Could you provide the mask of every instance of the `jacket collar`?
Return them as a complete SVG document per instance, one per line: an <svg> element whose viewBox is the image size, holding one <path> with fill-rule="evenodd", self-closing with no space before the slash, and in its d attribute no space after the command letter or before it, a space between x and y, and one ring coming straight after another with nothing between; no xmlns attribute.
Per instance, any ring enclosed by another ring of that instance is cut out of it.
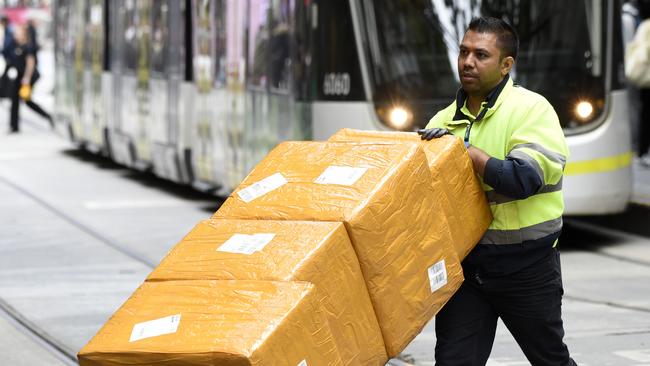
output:
<svg viewBox="0 0 650 366"><path fill-rule="evenodd" d="M461 87L457 92L456 97L456 111L452 121L446 122L445 125L450 125L450 126L462 124L468 124L470 120L474 119L476 123L479 122L485 118L493 114L501 103L503 98L500 98L504 89L511 87L513 83L508 74L507 74L499 84L490 91L485 100L481 105L481 109L476 118L470 118L463 110L469 112L465 106L468 95Z"/></svg>

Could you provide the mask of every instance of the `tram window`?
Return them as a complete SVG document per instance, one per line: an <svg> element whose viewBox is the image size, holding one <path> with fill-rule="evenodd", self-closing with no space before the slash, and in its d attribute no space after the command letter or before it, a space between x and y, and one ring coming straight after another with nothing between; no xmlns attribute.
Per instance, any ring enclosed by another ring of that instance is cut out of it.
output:
<svg viewBox="0 0 650 366"><path fill-rule="evenodd" d="M191 81L194 79L192 63L193 57L193 44L192 40L193 35L192 22L192 8L191 4L192 0L186 0L182 4L182 14L184 34L184 43L185 47L183 48L181 58L184 59L183 65L184 71L185 81Z"/></svg>
<svg viewBox="0 0 650 366"><path fill-rule="evenodd" d="M286 90L289 86L290 70L291 65L290 52L291 27L290 20L290 15L292 11L289 0L272 0L271 18L269 24L269 63L269 74L268 74L270 86L274 89Z"/></svg>
<svg viewBox="0 0 650 366"><path fill-rule="evenodd" d="M103 1L103 10L104 8L103 16L103 20L104 24L103 29L103 70L108 72L111 68L111 58L112 56L110 51L111 49L109 45L111 40L110 35L111 37L110 28L111 30L110 22L111 18L109 13L110 7L108 1Z"/></svg>
<svg viewBox="0 0 650 366"><path fill-rule="evenodd" d="M614 4L612 18L613 16L613 40L612 45L613 49L612 64L612 81L611 88L614 90L625 88L624 61L624 52L621 15L621 8L615 5Z"/></svg>
<svg viewBox="0 0 650 366"><path fill-rule="evenodd" d="M103 4L97 0L91 0L86 3L85 12L85 27L84 56L86 64L90 66L98 65L100 69L104 61L103 49L104 51L104 17L103 15L104 11Z"/></svg>
<svg viewBox="0 0 650 366"><path fill-rule="evenodd" d="M318 14L319 40L320 47L318 57L318 78L319 82L318 95L319 99L332 100L364 100L364 94L359 62L348 0L330 0L319 3Z"/></svg>
<svg viewBox="0 0 650 366"><path fill-rule="evenodd" d="M214 20L215 34L215 57L214 64L215 86L222 87L226 85L226 44L227 40L226 35L226 7L225 0L216 0L215 5L215 16Z"/></svg>
<svg viewBox="0 0 650 366"><path fill-rule="evenodd" d="M68 0L63 0L59 2L56 10L58 13L55 24L56 28L56 35L57 61L67 65L72 64L74 57L74 46L75 42L70 29L74 23L73 19L74 17L72 6Z"/></svg>
<svg viewBox="0 0 650 366"><path fill-rule="evenodd" d="M169 18L169 7L168 0L164 0L160 1L154 1L152 4L153 11L151 43L151 66L154 73L164 75L166 72L169 38L168 32L169 32L168 22Z"/></svg>
<svg viewBox="0 0 650 366"><path fill-rule="evenodd" d="M267 65L268 61L269 45L269 26L268 21L271 9L271 0L251 0L249 7L249 24L248 47L248 64L249 80L251 85L265 88L268 84Z"/></svg>
<svg viewBox="0 0 650 366"><path fill-rule="evenodd" d="M214 79L213 77L214 49L214 2L200 1L196 1L194 9L195 13L194 21L195 41L195 51L194 64L196 80L202 91L207 91Z"/></svg>
<svg viewBox="0 0 650 366"><path fill-rule="evenodd" d="M294 44L292 48L293 56L293 69L294 91L295 95L298 100L308 100L310 96L310 88L311 84L309 78L312 61L311 53L312 43L311 31L312 27L312 6L316 6L308 1L297 1L293 13Z"/></svg>
<svg viewBox="0 0 650 366"><path fill-rule="evenodd" d="M124 10L125 18L124 16L123 49L123 64L125 69L134 71L137 67L137 37L136 10L135 1L131 0L127 0L124 4L125 9Z"/></svg>

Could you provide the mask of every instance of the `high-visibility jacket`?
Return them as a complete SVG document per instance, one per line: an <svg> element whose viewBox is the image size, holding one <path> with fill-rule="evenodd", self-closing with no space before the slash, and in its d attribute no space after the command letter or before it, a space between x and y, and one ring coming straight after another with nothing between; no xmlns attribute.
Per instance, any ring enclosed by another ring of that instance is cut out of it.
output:
<svg viewBox="0 0 650 366"><path fill-rule="evenodd" d="M563 172L569 152L556 112L547 100L538 94L516 85L507 77L491 92L483 103L477 117L471 114L466 105L467 94L460 88L455 102L436 114L428 123L427 128L439 127L448 129L455 135L465 139L472 145L484 151L492 157L487 164L481 182L492 211L494 219L479 244L499 246L524 243L552 237L551 246L555 245L562 226L563 198L561 189Z"/></svg>

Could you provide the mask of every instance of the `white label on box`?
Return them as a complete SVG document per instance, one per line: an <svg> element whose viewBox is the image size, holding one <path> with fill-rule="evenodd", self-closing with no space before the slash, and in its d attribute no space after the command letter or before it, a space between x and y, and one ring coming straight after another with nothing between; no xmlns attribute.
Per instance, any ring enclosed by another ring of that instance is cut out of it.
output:
<svg viewBox="0 0 650 366"><path fill-rule="evenodd" d="M358 180L359 180L368 169L364 167L355 167L333 166L329 166L315 181L315 183L322 184L330 184L345 185L349 186L354 184Z"/></svg>
<svg viewBox="0 0 650 366"><path fill-rule="evenodd" d="M273 240L275 234L269 233L250 234L234 234L216 250L218 251L250 255L257 251L263 250L265 246Z"/></svg>
<svg viewBox="0 0 650 366"><path fill-rule="evenodd" d="M308 366L308 365L306 360L302 360L297 366Z"/></svg>
<svg viewBox="0 0 650 366"><path fill-rule="evenodd" d="M443 259L432 266L428 268L428 274L431 290L431 292L434 292L442 287L447 284L447 273L444 259Z"/></svg>
<svg viewBox="0 0 650 366"><path fill-rule="evenodd" d="M239 197L245 202L248 203L253 200L269 192L278 188L287 183L287 180L279 172L261 180L246 188L239 191L238 192Z"/></svg>
<svg viewBox="0 0 650 366"><path fill-rule="evenodd" d="M162 318L144 322L136 324L133 328L129 342L137 341L143 339L176 332L180 322L181 314L177 314Z"/></svg>

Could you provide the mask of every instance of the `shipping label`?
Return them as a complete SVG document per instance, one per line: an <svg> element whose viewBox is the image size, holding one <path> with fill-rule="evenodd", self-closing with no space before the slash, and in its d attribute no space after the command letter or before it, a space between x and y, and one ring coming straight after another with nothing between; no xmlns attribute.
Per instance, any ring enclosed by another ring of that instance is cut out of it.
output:
<svg viewBox="0 0 650 366"><path fill-rule="evenodd" d="M132 342L147 338L153 337L161 335L174 333L177 331L181 318L181 314L177 314L162 318L144 322L137 324L133 327L129 342Z"/></svg>
<svg viewBox="0 0 650 366"><path fill-rule="evenodd" d="M344 185L348 186L352 185L361 178L368 168L364 167L356 167L334 166L329 166L315 181L315 183L322 184L329 184Z"/></svg>
<svg viewBox="0 0 650 366"><path fill-rule="evenodd" d="M248 203L257 198L278 188L282 186L288 182L284 176L280 173L276 173L272 175L259 181L248 187L237 192L239 196L244 202Z"/></svg>
<svg viewBox="0 0 650 366"><path fill-rule="evenodd" d="M428 268L428 274L431 290L431 292L434 292L442 287L447 284L447 273L444 259L434 264Z"/></svg>
<svg viewBox="0 0 650 366"><path fill-rule="evenodd" d="M218 251L250 255L258 251L264 250L262 249L273 240L275 234L271 233L259 233L257 234L234 234L216 250Z"/></svg>

